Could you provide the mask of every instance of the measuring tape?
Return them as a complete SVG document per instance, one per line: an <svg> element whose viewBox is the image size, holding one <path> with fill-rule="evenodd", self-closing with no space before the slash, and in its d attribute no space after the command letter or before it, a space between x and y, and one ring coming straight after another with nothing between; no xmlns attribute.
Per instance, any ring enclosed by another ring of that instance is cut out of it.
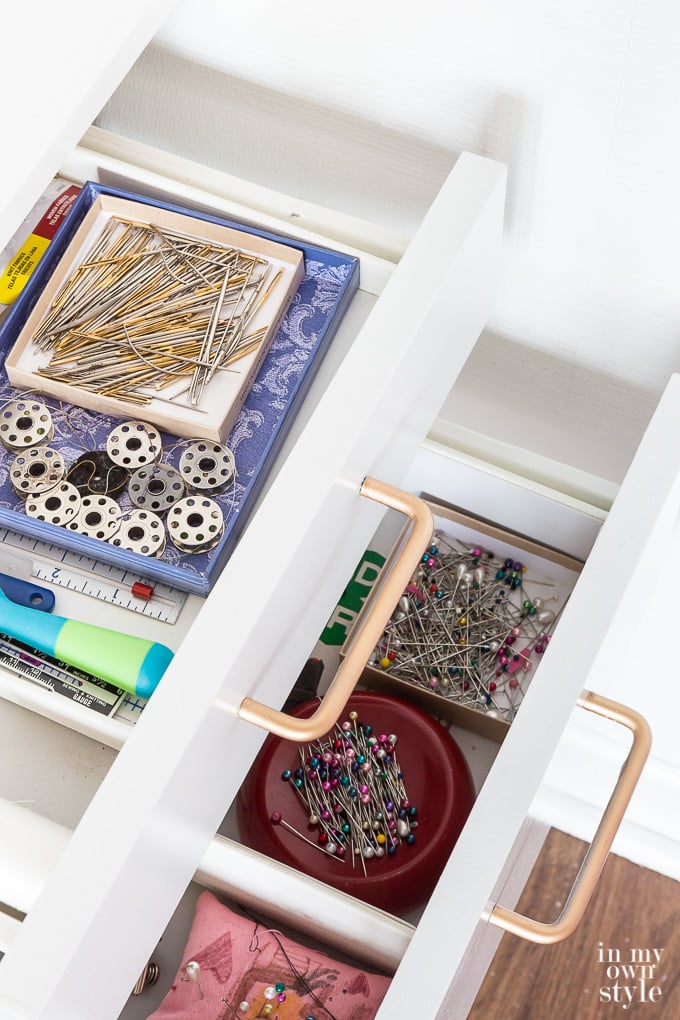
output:
<svg viewBox="0 0 680 1020"><path fill-rule="evenodd" d="M138 719L146 703L145 699L135 697L107 682L52 658L0 633L0 666L11 672L51 690L55 694L64 696L99 714L132 723Z"/></svg>
<svg viewBox="0 0 680 1020"><path fill-rule="evenodd" d="M0 665L10 671L51 690L55 693L66 697L100 714L108 716L118 715L128 697L124 691L109 683L45 655L5 635L0 635Z"/></svg>
<svg viewBox="0 0 680 1020"><path fill-rule="evenodd" d="M0 529L0 542L19 550L31 560L32 576L59 586L87 595L168 624L175 623L186 601L186 594L163 584L147 584L130 571L100 562L91 558L7 529Z"/></svg>

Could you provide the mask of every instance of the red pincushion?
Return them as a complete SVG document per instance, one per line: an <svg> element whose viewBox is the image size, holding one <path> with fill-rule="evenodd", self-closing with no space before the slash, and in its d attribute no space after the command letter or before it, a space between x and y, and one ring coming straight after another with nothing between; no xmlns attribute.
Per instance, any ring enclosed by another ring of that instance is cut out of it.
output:
<svg viewBox="0 0 680 1020"><path fill-rule="evenodd" d="M285 770L299 766L298 744L278 737L268 736L237 797L237 817L240 837L246 845L349 894L399 916L421 906L429 898L474 803L474 787L467 762L448 730L418 707L377 692L357 692L352 695L341 720L347 719L350 711L358 712L359 723L372 725L374 733L393 733L398 736L397 754L408 798L418 811L414 845L401 844L394 855L365 860L366 876L358 860L353 866L348 853L343 862L322 851L271 820L276 813L308 839L316 843L320 830L309 825L306 811L295 788L281 777ZM319 705L315 699L298 706L291 714L308 718Z"/></svg>

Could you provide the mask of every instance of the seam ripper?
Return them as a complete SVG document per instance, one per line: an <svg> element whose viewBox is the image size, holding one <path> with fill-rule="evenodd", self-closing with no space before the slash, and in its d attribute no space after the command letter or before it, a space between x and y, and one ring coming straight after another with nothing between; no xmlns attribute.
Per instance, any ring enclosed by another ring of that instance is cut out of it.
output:
<svg viewBox="0 0 680 1020"><path fill-rule="evenodd" d="M117 686L126 692L142 698L150 698L173 657L173 652L163 644L94 625L50 614L42 609L17 604L9 599L0 583L0 632L81 670Z"/></svg>

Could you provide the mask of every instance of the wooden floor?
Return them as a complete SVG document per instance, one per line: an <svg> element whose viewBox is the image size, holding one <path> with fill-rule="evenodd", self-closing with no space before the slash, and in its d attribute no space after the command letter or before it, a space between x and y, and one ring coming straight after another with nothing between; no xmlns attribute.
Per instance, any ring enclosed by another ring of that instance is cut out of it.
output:
<svg viewBox="0 0 680 1020"><path fill-rule="evenodd" d="M680 1020L680 884L611 854L582 924L568 940L552 947L532 945L505 933L468 1020L602 1020L609 1017L635 1017L647 1020ZM584 853L584 843L554 831L550 834L517 908L539 920L554 920L572 884ZM659 963L654 950L661 951Z"/></svg>

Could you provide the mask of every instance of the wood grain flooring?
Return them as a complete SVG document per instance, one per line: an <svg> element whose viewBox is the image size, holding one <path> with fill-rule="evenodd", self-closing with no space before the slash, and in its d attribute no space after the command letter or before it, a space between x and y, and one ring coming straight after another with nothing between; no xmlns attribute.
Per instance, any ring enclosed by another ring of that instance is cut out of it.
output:
<svg viewBox="0 0 680 1020"><path fill-rule="evenodd" d="M611 855L578 931L563 943L553 946L536 946L505 933L467 1020L604 1020L609 1017L655 1020L680 1020L680 883ZM552 830L517 906L520 911L542 920L554 920L572 884L584 854L584 843Z"/></svg>

